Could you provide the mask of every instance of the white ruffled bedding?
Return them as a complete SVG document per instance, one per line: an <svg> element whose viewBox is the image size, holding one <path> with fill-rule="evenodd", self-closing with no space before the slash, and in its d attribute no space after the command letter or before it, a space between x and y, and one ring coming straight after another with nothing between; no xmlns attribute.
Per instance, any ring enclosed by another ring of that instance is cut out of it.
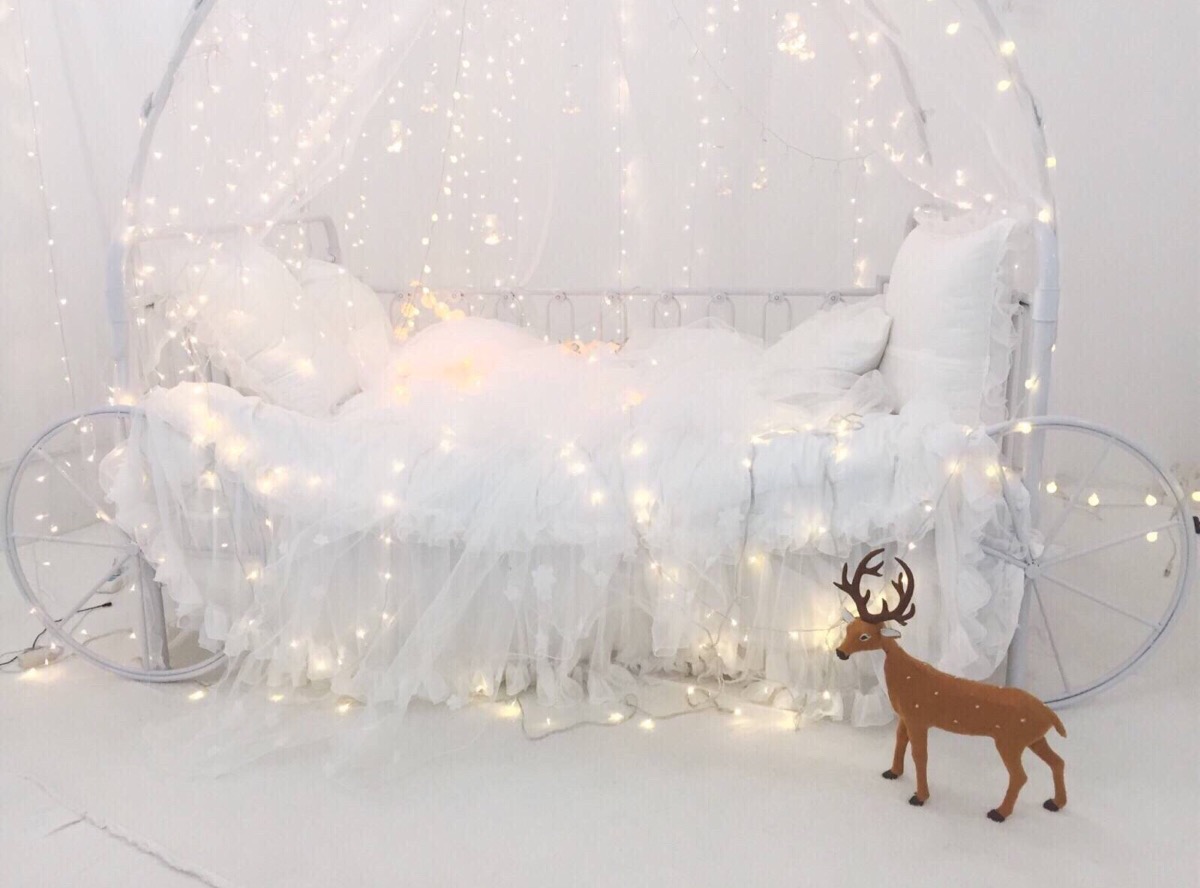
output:
<svg viewBox="0 0 1200 888"><path fill-rule="evenodd" d="M943 669L980 679L1001 662L1016 622L1022 575L982 553L983 529L1005 508L995 473L996 447L931 405L911 404L894 416L877 372L858 377L815 372L781 390L765 376L762 346L722 329L687 329L637 337L618 353L603 347L578 354L498 323L467 319L431 328L397 349L386 378L327 418L310 418L211 383L149 392L128 448L105 463L106 484L118 519L155 562L177 622L199 630L204 645L230 654L240 686L317 689L371 703L406 704L416 697L454 703L535 689L542 704L612 701L649 671L736 679L787 695L800 711L875 724L891 716L871 659L835 660L841 601L831 582L868 545L889 545L915 569L917 617L905 631L906 647Z"/></svg>

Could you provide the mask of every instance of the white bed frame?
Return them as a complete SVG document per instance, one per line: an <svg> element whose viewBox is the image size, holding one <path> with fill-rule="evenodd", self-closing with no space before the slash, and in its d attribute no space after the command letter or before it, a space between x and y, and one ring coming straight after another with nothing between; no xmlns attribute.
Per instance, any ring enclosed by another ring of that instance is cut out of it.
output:
<svg viewBox="0 0 1200 888"><path fill-rule="evenodd" d="M1058 239L1051 224L1033 223L1038 277L1031 293L1020 295L1020 338L1006 389L1009 420L986 429L1001 444L1006 464L1017 470L1027 488L1042 484L1043 437L1030 432L1054 429L1099 436L1137 457L1174 500L1175 514L1184 533L1177 584L1170 605L1143 646L1093 686L1049 702L1068 703L1099 691L1126 673L1158 641L1175 613L1189 581L1192 558L1190 518L1180 485L1140 448L1120 435L1083 422L1046 416L1059 305ZM100 658L62 629L46 610L38 589L22 571L14 510L19 489L35 453L43 455L56 433L87 416L114 414L127 419L135 408L107 406L55 424L35 441L13 471L6 503L6 552L19 588L41 617L49 633L81 656L129 678L150 681L174 681L191 678L213 666L220 656L186 668L172 668L167 653L162 594L143 562L140 570L144 620L143 668L134 668ZM881 278L875 288L825 289L799 288L774 291L701 290L580 292L570 291L463 291L460 298L490 307L494 316L521 304L524 297L545 299L547 328L551 311L567 313L574 334L586 339L601 338L576 329L576 301L598 297L623 309L629 297L650 295L668 319L681 317L680 297L707 299L706 313L751 299L764 300L764 335L767 309L783 310L789 327L809 312L796 313L797 304L814 310L828 298L859 298L877 294L887 283ZM128 389L135 378L130 338L137 333L127 311L137 298L131 285L139 244L119 239L110 250L108 293L120 385ZM137 205L156 127L188 49L214 4L214 0L198 0L161 82L143 109L145 124L127 195L130 205ZM996 552L1026 572L1026 588L1018 626L1009 650L1006 680L1016 686L1024 683L1026 668L1026 633L1040 565L1027 539L1020 539L1026 551L1022 558ZM289 223L322 230L327 246L324 258L341 262L336 227L328 217L309 217ZM1009 62L1013 90L1029 102L1038 125L1034 136L1045 154L1046 142L1036 104L1014 59ZM974 0L998 45L1005 35L987 0ZM170 237L180 233L160 232L154 238ZM602 320L596 326L603 335Z"/></svg>

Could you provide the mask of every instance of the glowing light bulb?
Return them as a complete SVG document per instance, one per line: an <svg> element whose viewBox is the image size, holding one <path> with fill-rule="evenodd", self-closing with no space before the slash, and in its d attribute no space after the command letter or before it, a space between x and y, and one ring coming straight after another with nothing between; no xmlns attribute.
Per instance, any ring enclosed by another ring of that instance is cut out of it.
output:
<svg viewBox="0 0 1200 888"><path fill-rule="evenodd" d="M653 730L655 726L655 721L651 718L645 718L639 723L639 727L643 729L648 731Z"/></svg>
<svg viewBox="0 0 1200 888"><path fill-rule="evenodd" d="M194 691L187 696L190 701L198 701L205 698L207 692L203 689L199 689Z"/></svg>
<svg viewBox="0 0 1200 888"><path fill-rule="evenodd" d="M957 34L961 27L961 23L957 21L948 24L945 28L945 33L948 35L953 36Z"/></svg>
<svg viewBox="0 0 1200 888"><path fill-rule="evenodd" d="M1053 494L1058 491L1058 484L1054 481L1048 481L1045 486L1046 493Z"/></svg>
<svg viewBox="0 0 1200 888"><path fill-rule="evenodd" d="M1157 497L1152 494L1147 494L1144 501L1147 506L1152 507L1157 505L1158 501Z"/></svg>
<svg viewBox="0 0 1200 888"><path fill-rule="evenodd" d="M777 45L778 50L801 61L807 61L815 58L815 53L809 45L806 30L799 14L794 12L784 14L784 22Z"/></svg>
<svg viewBox="0 0 1200 888"><path fill-rule="evenodd" d="M402 122L398 120L393 120L389 122L389 129L390 139L385 150L389 153L398 153L402 151L404 146L404 142L405 128Z"/></svg>
<svg viewBox="0 0 1200 888"><path fill-rule="evenodd" d="M1097 507L1100 503L1100 499L1097 493L1095 491L1088 497L1087 501L1088 505L1092 507Z"/></svg>
<svg viewBox="0 0 1200 888"><path fill-rule="evenodd" d="M1005 79L998 81L996 89L1000 92L1006 92L1013 86L1012 81Z"/></svg>
<svg viewBox="0 0 1200 888"><path fill-rule="evenodd" d="M1014 41L1010 40L1005 40L1000 43L999 50L1002 55L1007 57L1013 55L1016 50L1016 45Z"/></svg>
<svg viewBox="0 0 1200 888"><path fill-rule="evenodd" d="M1147 533L1145 538L1148 542L1153 543L1157 541L1159 535L1157 531L1152 531Z"/></svg>

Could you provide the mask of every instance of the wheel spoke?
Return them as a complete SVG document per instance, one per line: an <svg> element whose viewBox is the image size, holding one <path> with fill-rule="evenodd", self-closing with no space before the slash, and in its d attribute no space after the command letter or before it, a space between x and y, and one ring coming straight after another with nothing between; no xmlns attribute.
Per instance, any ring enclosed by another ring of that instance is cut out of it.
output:
<svg viewBox="0 0 1200 888"><path fill-rule="evenodd" d="M1140 530L1085 549L1071 552L1040 562L1041 568L1048 568L1058 564L1121 545L1152 533L1156 533L1175 526L1176 522L1170 521L1156 527Z"/></svg>
<svg viewBox="0 0 1200 888"><path fill-rule="evenodd" d="M1057 644L1036 581L1030 581L1036 603L1041 614L1053 655L1065 690L1069 695L1074 689L1068 680Z"/></svg>
<svg viewBox="0 0 1200 888"><path fill-rule="evenodd" d="M1020 568L1024 571L1028 566L1024 561L1009 553L986 543L981 543L980 548L989 555L1003 561Z"/></svg>
<svg viewBox="0 0 1200 888"><path fill-rule="evenodd" d="M123 544L74 539L70 537L15 533L10 535L11 539L18 542L38 542L94 548L111 549L126 552L134 552L138 551L137 547L127 543Z"/></svg>
<svg viewBox="0 0 1200 888"><path fill-rule="evenodd" d="M1043 536L1043 547L1048 548L1052 543L1078 503L1079 498L1090 483L1111 450L1114 441L1110 438L1106 442L1105 446L1100 455L1084 477L1068 501L1066 506L1050 530Z"/></svg>
<svg viewBox="0 0 1200 888"><path fill-rule="evenodd" d="M1074 593L1110 610L1122 615L1152 629L1159 629L1158 625L1142 618L1117 606L1107 602L1087 592L1072 584L1044 573L1041 577L1051 583Z"/></svg>
<svg viewBox="0 0 1200 888"><path fill-rule="evenodd" d="M1013 495L1006 471L1002 468L1000 472L1002 495L1012 520L1013 534L1023 547L1027 556L1031 553L1028 536L1024 531L1018 518L1019 512L1013 500ZM1025 567L1024 562L1013 562Z"/></svg>
<svg viewBox="0 0 1200 888"><path fill-rule="evenodd" d="M65 480L76 492L82 498L97 512L97 517L108 514L105 507L99 503L73 478L58 464L57 459L40 448L35 448L35 452L50 464L51 468Z"/></svg>
<svg viewBox="0 0 1200 888"><path fill-rule="evenodd" d="M78 613L83 607L99 590L105 584L119 576L125 565L135 556L131 553L111 568L106 575L94 584L85 595L68 613L55 621L63 625Z"/></svg>

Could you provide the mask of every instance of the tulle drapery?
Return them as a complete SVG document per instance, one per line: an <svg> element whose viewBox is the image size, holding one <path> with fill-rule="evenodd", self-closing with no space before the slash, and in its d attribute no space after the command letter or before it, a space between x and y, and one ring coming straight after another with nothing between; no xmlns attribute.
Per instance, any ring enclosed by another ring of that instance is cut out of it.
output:
<svg viewBox="0 0 1200 888"><path fill-rule="evenodd" d="M295 216L328 216L337 228L346 268L379 290L413 294L403 308L441 319L458 313L441 300L457 293L499 313L496 292L509 291L516 316L553 340L549 305L522 300L524 291L645 292L863 286L888 269L914 207L1053 218L1037 111L986 4L822 0L788 12L755 0L716 4L455 2L209 0L159 101L127 204L125 282L137 360L133 386L145 413L123 455L104 466L118 520L151 558L177 621L232 658L226 681L242 705L326 696L402 710L415 698L455 703L534 690L544 705L614 702L649 672L769 683L802 710L874 724L888 715L878 678L865 666L838 670L828 648L840 606L828 580L866 544L885 544L919 566L926 619L911 634L911 650L952 671L984 678L999 664L1016 619L1021 577L983 554L984 531L1004 511L993 443L935 411L894 414L869 374L855 387L792 410L760 393L761 346L719 329L688 330L621 350L590 342L569 353L528 336L446 361L467 325L427 329L400 350L401 375L322 399L333 409L308 416L208 380L238 368L221 325L243 323L243 342L283 315L271 366L302 381L325 366L332 337L302 323L315 300L300 290L264 302L263 280L251 275L246 242L272 239L299 276L312 243ZM597 321L597 341L653 326L647 312L613 336ZM268 718L254 743L289 743Z"/></svg>
<svg viewBox="0 0 1200 888"><path fill-rule="evenodd" d="M423 332L441 343L408 357L405 397L367 392L331 418L311 419L209 383L152 391L127 447L104 462L104 474L117 519L154 564L173 620L231 659L223 683L241 708L209 724L196 758L231 763L267 744L301 742L303 721L271 721L247 749L240 731L277 703L321 700L401 713L416 699L456 705L525 694L558 711L617 706L654 674L736 685L808 713L873 725L891 717L878 675L864 662L847 669L833 659L842 603L830 580L870 540L904 556L917 570L923 619L905 632L909 649L954 672L986 678L1003 659L1022 591L1021 574L985 556L980 543L1008 508L995 472L996 445L978 431L969 435L933 406L890 415L875 373L841 396L813 399L801 410L761 395L761 347L722 328L680 330L636 341L624 352L583 355L532 340L497 345L490 366L466 372L454 354L455 327L498 323L467 320Z"/></svg>
<svg viewBox="0 0 1200 888"><path fill-rule="evenodd" d="M348 268L380 290L440 293L534 289L638 290L866 286L888 270L914 205L1053 218L1045 144L1036 107L1019 74L1017 48L1000 32L987 1L954 4L888 0L823 0L789 11L758 1L688 5L675 0L547 3L393 0L348 4L214 0L199 7L200 22L160 100L126 206L126 292L136 316L149 300L141 267L141 242L173 232L195 239L227 237L229 227L264 228L301 214L327 213L338 227ZM154 353L159 344L141 337L133 350ZM159 382L142 362L140 384Z"/></svg>

